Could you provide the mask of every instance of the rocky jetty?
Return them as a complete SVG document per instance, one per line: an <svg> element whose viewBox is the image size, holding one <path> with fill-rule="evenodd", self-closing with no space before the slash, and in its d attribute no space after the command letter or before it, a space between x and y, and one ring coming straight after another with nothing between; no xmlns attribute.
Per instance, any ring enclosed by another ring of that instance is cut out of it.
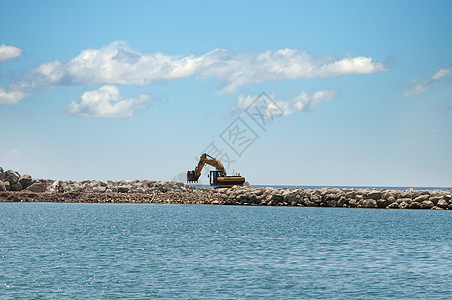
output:
<svg viewBox="0 0 452 300"><path fill-rule="evenodd" d="M95 203L155 203L188 204L239 205L282 206L336 207L357 208L421 209L443 209L452 210L452 191L434 190L406 190L338 188L305 189L297 188L293 189L285 188L258 188L247 185L228 188L196 188L192 186L177 182L154 181L150 180L118 181L102 181L92 180L78 181L44 180L34 179L29 175L20 175L17 171L9 170L5 171L0 166L0 202L72 202Z"/></svg>
<svg viewBox="0 0 452 300"><path fill-rule="evenodd" d="M48 180L44 182L26 179L25 184L26 188L19 191L11 189L11 182L8 192L6 189L0 190L0 202L70 202L93 203L153 203L186 204L239 205L282 206L336 207L357 208L421 209L452 210L452 191L432 190L407 190L403 191L383 189L325 188L318 189L258 188L247 186L227 188L196 188L182 183L144 180L126 181L58 181ZM19 179L16 183L22 184Z"/></svg>

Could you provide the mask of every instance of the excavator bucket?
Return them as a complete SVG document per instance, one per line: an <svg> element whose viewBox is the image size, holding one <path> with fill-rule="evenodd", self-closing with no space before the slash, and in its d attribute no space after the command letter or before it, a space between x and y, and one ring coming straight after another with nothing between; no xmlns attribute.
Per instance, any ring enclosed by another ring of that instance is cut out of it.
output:
<svg viewBox="0 0 452 300"><path fill-rule="evenodd" d="M195 171L193 170L191 171L187 171L187 182L197 182L199 177L195 175Z"/></svg>

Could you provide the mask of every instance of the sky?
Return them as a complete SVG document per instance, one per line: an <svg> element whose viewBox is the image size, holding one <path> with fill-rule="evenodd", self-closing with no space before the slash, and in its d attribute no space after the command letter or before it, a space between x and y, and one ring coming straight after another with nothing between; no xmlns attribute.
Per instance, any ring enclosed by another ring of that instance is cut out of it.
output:
<svg viewBox="0 0 452 300"><path fill-rule="evenodd" d="M451 187L452 183L452 37L452 1L110 1L0 1L0 166L39 178L86 180L185 180L186 171L194 168L200 155L205 152L221 160L229 173L241 173L251 185ZM206 167L199 182L208 183Z"/></svg>

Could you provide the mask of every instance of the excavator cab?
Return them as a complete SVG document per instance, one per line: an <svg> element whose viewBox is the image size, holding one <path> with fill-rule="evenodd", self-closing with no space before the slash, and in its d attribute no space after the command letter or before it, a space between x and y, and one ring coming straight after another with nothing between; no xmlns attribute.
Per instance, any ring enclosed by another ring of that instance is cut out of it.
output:
<svg viewBox="0 0 452 300"><path fill-rule="evenodd" d="M218 177L223 177L224 175L222 171L214 170L216 171L210 171L210 185L213 186L217 186L218 184Z"/></svg>

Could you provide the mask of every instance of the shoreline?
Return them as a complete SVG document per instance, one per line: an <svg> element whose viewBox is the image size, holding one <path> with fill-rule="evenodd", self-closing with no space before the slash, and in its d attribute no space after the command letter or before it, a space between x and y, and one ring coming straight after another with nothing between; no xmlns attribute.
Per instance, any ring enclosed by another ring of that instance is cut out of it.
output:
<svg viewBox="0 0 452 300"><path fill-rule="evenodd" d="M65 203L124 203L220 205L275 206L325 207L364 208L415 209L427 209L452 210L452 190L412 190L339 188L322 188L316 189L296 188L292 189L286 188L235 186L231 188L198 188L180 183L156 181L135 181L108 182L90 181L77 182L71 181L55 181L53 185L48 185L46 191L38 192L28 190L16 191L0 191L0 202L42 202ZM64 192L58 192L57 187L64 186Z"/></svg>

